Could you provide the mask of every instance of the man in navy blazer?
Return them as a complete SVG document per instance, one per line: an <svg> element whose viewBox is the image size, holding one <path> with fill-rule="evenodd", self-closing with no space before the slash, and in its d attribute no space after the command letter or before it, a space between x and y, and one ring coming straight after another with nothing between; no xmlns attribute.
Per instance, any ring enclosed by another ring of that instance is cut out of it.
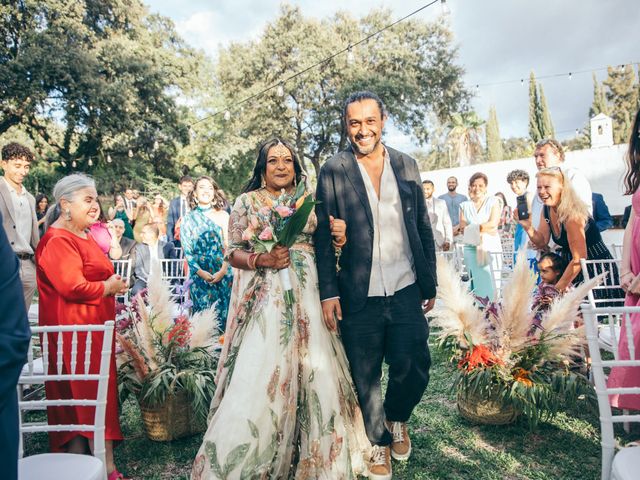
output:
<svg viewBox="0 0 640 480"><path fill-rule="evenodd" d="M437 283L434 239L426 207L418 166L411 157L382 144L381 136L386 116L384 105L378 96L371 92L358 92L350 96L345 103L343 117L350 148L335 155L323 165L318 179L316 212L318 220L315 238L320 293L324 319L329 329L336 329L338 319L341 336L350 365L369 439L374 447L370 470L371 480L391 479L391 456L398 460L407 459L412 451L406 424L414 408L420 401L429 379L430 356L427 342L429 330L424 314L433 307ZM347 227L347 242L342 248L338 270L329 227L332 217L345 220ZM380 382L383 359L389 366L388 389L383 403Z"/></svg>
<svg viewBox="0 0 640 480"><path fill-rule="evenodd" d="M597 227L600 232L610 229L613 225L614 221L605 202L602 194L598 193L592 192L592 199L593 217Z"/></svg>
<svg viewBox="0 0 640 480"><path fill-rule="evenodd" d="M10 245L4 228L0 228L0 293L0 313L0 373L0 441L0 465L2 469L2 478L9 480L17 480L17 465L19 438L17 395L16 386L21 370L27 360L30 337L30 331L19 273L19 260ZM0 225L2 219L0 214Z"/></svg>
<svg viewBox="0 0 640 480"><path fill-rule="evenodd" d="M180 242L175 238L176 234L176 226L181 217L190 210L188 198L194 187L194 180L189 176L182 176L179 181L179 185L180 195L170 201L167 222L167 242L173 242L176 247L180 247Z"/></svg>

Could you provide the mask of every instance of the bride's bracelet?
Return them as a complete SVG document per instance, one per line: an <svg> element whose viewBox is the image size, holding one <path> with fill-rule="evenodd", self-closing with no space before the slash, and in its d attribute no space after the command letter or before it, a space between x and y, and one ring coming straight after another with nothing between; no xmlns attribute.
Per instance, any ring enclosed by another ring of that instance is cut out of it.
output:
<svg viewBox="0 0 640 480"><path fill-rule="evenodd" d="M250 254L247 260L247 265L248 269L252 270L256 270L257 269L256 264L258 258L260 254L255 252Z"/></svg>
<svg viewBox="0 0 640 480"><path fill-rule="evenodd" d="M340 242L333 240L333 244L334 248L342 248L347 242L347 238L345 235Z"/></svg>

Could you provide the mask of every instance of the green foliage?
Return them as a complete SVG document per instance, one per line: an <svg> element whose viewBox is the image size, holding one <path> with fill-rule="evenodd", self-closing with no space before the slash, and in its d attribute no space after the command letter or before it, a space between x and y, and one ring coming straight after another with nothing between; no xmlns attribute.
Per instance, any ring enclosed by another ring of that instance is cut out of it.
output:
<svg viewBox="0 0 640 480"><path fill-rule="evenodd" d="M529 132L531 140L535 143L546 138L555 138L555 133L546 99L542 85L537 83L533 71L530 73L529 88Z"/></svg>
<svg viewBox="0 0 640 480"><path fill-rule="evenodd" d="M512 137L502 141L504 156L504 160L527 158L532 157L534 150L534 145L530 138L524 138Z"/></svg>
<svg viewBox="0 0 640 480"><path fill-rule="evenodd" d="M609 108L605 94L602 84L598 82L598 81L594 72L592 76L594 86L593 99L592 105L589 111L589 117L590 119L601 113L609 115Z"/></svg>
<svg viewBox="0 0 640 480"><path fill-rule="evenodd" d="M499 161L503 160L504 155L496 110L494 105L492 106L489 113L489 118L486 127L487 160L491 162Z"/></svg>
<svg viewBox="0 0 640 480"><path fill-rule="evenodd" d="M627 65L623 68L608 67L608 76L603 83L607 87L606 96L607 100L611 106L611 115L613 119L613 124L614 142L618 144L627 142L630 136L631 131L632 121L639 106L639 95L638 91L639 85L634 71L631 65Z"/></svg>
<svg viewBox="0 0 640 480"><path fill-rule="evenodd" d="M91 171L98 179L98 183L110 193L119 184L108 181L125 173L134 178L146 178L153 174L176 178L180 173L174 158L181 145L188 143L187 123L191 118L184 101L198 99L207 83L202 81L207 65L203 56L186 46L177 35L170 20L149 13L140 0L88 0L73 2L61 0L25 0L0 6L0 33L5 41L0 47L0 132L9 141L24 133L30 137L40 157L54 163L55 170L46 174L55 178L74 170Z"/></svg>
<svg viewBox="0 0 640 480"><path fill-rule="evenodd" d="M255 146L270 135L281 135L291 141L306 170L312 175L317 175L322 161L346 145L346 137L341 124L342 104L346 96L353 91L366 88L377 92L385 102L395 125L421 142L427 142L434 117L444 123L451 113L461 110L470 96L462 82L462 68L455 63L456 57L452 34L445 23L408 20L384 32L374 40L353 48L353 63L349 63L347 54L340 55L284 84L282 98L274 89L234 111L227 122L220 115L196 126L196 144L200 152L216 152L207 158L201 153L195 153L212 172L223 172L225 164L230 163L237 172L247 172L255 162ZM222 96L231 104L287 79L291 75L336 52L388 23L390 14L388 10L376 10L357 20L344 12L322 21L304 17L298 7L283 6L278 17L267 25L259 40L233 44L220 51L216 71ZM221 178L223 188L237 193L238 178L228 180Z"/></svg>
<svg viewBox="0 0 640 480"><path fill-rule="evenodd" d="M484 162L484 151L481 140L482 134L482 126L484 123L475 112L452 113L448 126L447 144L452 147L453 158L459 166L465 166Z"/></svg>

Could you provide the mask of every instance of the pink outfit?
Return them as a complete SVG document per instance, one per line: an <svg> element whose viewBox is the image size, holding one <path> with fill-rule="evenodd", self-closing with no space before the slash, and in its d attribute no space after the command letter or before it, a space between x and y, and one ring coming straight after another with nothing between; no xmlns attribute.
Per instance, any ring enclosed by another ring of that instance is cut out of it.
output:
<svg viewBox="0 0 640 480"><path fill-rule="evenodd" d="M105 255L108 255L110 248L111 239L112 239L111 235L107 228L106 224L99 222L93 223L90 228L90 234L98 245Z"/></svg>
<svg viewBox="0 0 640 480"><path fill-rule="evenodd" d="M632 195L632 208L635 216L631 234L632 243L630 252L631 272L635 275L640 274L640 188ZM608 388L627 387L640 387L640 367L614 367L611 372L608 379ZM632 410L640 410L640 394L628 395L614 395L610 396L611 405L615 407ZM636 358L640 355L640 314L636 314L631 317ZM629 360L629 352L625 325L623 324L621 330L620 338L618 347L620 360ZM640 296L627 294L625 300L625 306L640 306Z"/></svg>

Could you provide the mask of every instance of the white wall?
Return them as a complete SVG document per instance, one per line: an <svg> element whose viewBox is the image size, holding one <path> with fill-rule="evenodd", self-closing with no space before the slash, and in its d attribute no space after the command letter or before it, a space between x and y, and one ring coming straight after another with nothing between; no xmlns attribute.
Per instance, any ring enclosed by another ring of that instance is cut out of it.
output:
<svg viewBox="0 0 640 480"><path fill-rule="evenodd" d="M627 149L627 145L615 145L610 147L567 152L565 161L566 165L581 170L590 182L593 192L602 193L612 215L622 215L625 207L631 203L631 197L623 195L622 181L625 173L625 156ZM424 172L421 173L422 179L428 179L434 182L436 197L446 192L446 179L451 176L457 176L459 184L457 192L467 195L467 187L469 178L476 172L480 171L486 174L489 179L488 191L494 194L499 191L505 194L509 205L515 206L515 197L506 181L507 174L514 169L522 169L528 172L531 178L530 183L530 190L535 191L535 175L537 171L533 157L530 158L483 164Z"/></svg>

